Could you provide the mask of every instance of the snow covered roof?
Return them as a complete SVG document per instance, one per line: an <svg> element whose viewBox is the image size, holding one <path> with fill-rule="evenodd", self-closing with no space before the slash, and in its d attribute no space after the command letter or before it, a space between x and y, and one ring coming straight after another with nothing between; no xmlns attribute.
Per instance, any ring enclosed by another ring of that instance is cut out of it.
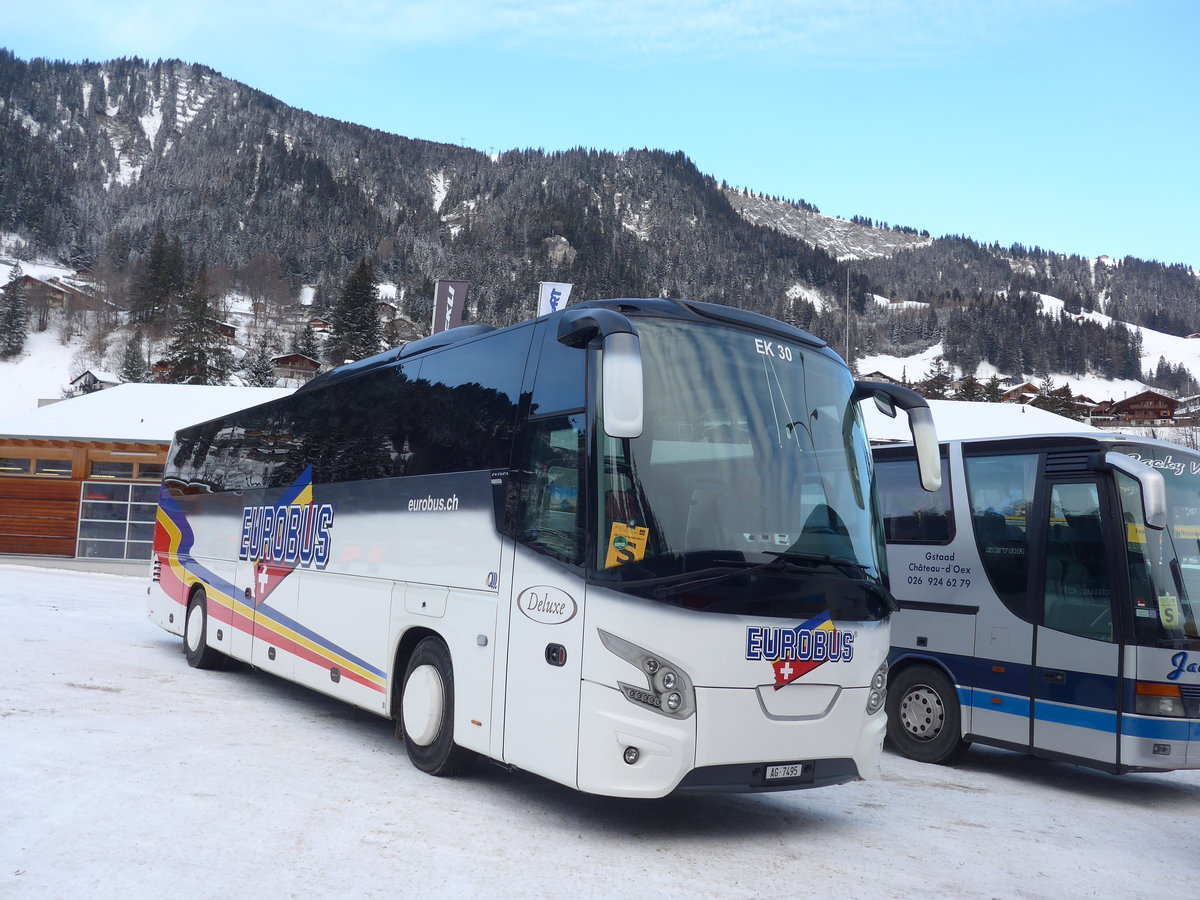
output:
<svg viewBox="0 0 1200 900"><path fill-rule="evenodd" d="M992 438L1063 432L1100 432L1098 428L1025 404L930 400L929 402L939 440L952 440L974 438ZM873 443L912 441L906 415L901 410L893 420L880 413L872 401L861 403L869 437Z"/></svg>
<svg viewBox="0 0 1200 900"><path fill-rule="evenodd" d="M89 369L72 379L70 383L73 385L91 375L94 380L101 383L106 383L116 385L122 383L122 379L119 374L97 369Z"/></svg>
<svg viewBox="0 0 1200 900"><path fill-rule="evenodd" d="M25 437L29 438L169 442L177 429L288 395L293 389L155 384L123 384L106 390L98 391L13 415L0 421L0 437Z"/></svg>

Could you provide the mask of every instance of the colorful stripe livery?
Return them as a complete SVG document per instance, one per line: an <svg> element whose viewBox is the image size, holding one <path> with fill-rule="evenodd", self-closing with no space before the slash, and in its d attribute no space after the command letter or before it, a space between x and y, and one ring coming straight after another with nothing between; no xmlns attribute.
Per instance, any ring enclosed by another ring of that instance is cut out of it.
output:
<svg viewBox="0 0 1200 900"><path fill-rule="evenodd" d="M279 650L325 670L336 667L342 677L382 694L386 689L386 673L264 602L269 594L296 569L295 564L266 565L260 560L255 566L257 595L252 601L248 594L210 570L192 556L194 533L179 503L164 487L161 491L155 531L154 552L161 564L160 586L173 601L186 609L192 587L198 583L205 588L208 616L212 619L253 638L266 641ZM277 507L312 506L311 469L308 469ZM269 571L269 581L263 579L264 571Z"/></svg>

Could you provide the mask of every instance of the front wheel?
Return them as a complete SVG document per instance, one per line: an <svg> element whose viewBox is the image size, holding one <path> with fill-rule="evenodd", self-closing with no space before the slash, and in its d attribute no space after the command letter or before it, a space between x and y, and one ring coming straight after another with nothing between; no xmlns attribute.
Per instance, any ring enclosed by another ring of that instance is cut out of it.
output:
<svg viewBox="0 0 1200 900"><path fill-rule="evenodd" d="M961 756L970 744L961 737L961 712L954 686L941 670L927 665L913 665L898 672L887 689L887 733L890 743L903 755L918 761L942 764L951 762Z"/></svg>
<svg viewBox="0 0 1200 900"><path fill-rule="evenodd" d="M474 760L474 753L459 746L453 740L454 690L453 670L448 648L439 637L427 637L417 644L407 666L402 694L400 715L397 722L397 735L404 740L409 758L417 768L429 774L443 776L457 775L466 770Z"/></svg>
<svg viewBox="0 0 1200 900"><path fill-rule="evenodd" d="M184 636L184 653L190 666L203 669L218 669L224 666L225 658L220 652L207 645L207 626L206 595L201 587L192 592L189 602L185 621Z"/></svg>

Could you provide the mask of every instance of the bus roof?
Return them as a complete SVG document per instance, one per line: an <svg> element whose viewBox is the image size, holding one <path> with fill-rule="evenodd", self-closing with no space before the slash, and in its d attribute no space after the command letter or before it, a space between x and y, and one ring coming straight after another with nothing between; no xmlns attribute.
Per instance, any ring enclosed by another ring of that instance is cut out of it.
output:
<svg viewBox="0 0 1200 900"><path fill-rule="evenodd" d="M928 400L939 441L985 438L1003 438L1021 435L1074 434L1105 435L1101 429L1031 406L1015 404L940 400ZM874 403L866 402L861 404L869 437L873 444L904 443L912 441L907 419L902 413L891 419L879 412Z"/></svg>

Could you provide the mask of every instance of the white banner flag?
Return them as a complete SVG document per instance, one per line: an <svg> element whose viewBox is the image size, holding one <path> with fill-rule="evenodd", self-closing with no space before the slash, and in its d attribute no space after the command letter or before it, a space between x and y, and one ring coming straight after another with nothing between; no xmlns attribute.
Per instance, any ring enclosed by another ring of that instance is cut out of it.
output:
<svg viewBox="0 0 1200 900"><path fill-rule="evenodd" d="M539 292L539 301L538 316L544 315L561 309L569 303L569 297L573 284L565 283L541 282Z"/></svg>

